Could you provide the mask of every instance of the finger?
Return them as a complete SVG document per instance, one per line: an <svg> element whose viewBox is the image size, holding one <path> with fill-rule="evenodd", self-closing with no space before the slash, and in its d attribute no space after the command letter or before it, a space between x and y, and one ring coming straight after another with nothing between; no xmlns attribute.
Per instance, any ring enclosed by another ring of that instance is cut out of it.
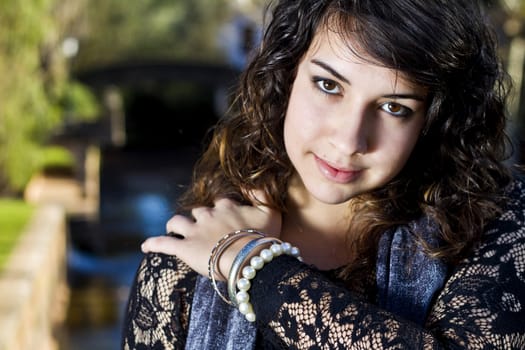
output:
<svg viewBox="0 0 525 350"><path fill-rule="evenodd" d="M147 239L142 243L141 248L142 252L145 253L153 252L166 254L171 255L177 255L177 253L180 248L180 240L172 237L166 236L159 236L155 237L151 237Z"/></svg>
<svg viewBox="0 0 525 350"><path fill-rule="evenodd" d="M263 211L268 213L273 211L274 210L270 208L268 204L270 201L268 196L265 191L256 189L253 189L248 192L249 197L252 202L253 205L259 209Z"/></svg>
<svg viewBox="0 0 525 350"><path fill-rule="evenodd" d="M166 224L166 232L170 233L171 232L179 235L183 237L186 237L190 234L191 228L194 223L191 219L185 216L181 215L174 215Z"/></svg>
<svg viewBox="0 0 525 350"><path fill-rule="evenodd" d="M239 206L239 203L231 199L227 198L219 198L214 202L215 208L230 208Z"/></svg>
<svg viewBox="0 0 525 350"><path fill-rule="evenodd" d="M196 207L191 210L192 217L197 221L200 219L204 219L210 216L211 214L212 208L206 207Z"/></svg>

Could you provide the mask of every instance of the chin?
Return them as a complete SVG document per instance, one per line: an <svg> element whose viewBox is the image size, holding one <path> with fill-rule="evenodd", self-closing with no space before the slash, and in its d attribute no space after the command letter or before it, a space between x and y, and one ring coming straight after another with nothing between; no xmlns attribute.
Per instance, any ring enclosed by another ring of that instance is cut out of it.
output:
<svg viewBox="0 0 525 350"><path fill-rule="evenodd" d="M319 201L326 204L331 205L337 205L345 203L349 201L357 195L360 193L329 193L312 193L313 196Z"/></svg>

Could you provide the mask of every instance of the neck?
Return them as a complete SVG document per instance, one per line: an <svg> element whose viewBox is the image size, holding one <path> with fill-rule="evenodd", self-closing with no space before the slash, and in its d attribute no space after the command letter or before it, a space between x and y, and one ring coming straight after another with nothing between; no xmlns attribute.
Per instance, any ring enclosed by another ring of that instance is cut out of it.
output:
<svg viewBox="0 0 525 350"><path fill-rule="evenodd" d="M309 196L305 190L291 185L288 192L287 207L287 212L283 218L282 239L290 242L300 248L302 256L306 263L314 265L320 269L332 269L344 265L349 261L348 248L348 228L351 215L348 203L334 205L323 203Z"/></svg>

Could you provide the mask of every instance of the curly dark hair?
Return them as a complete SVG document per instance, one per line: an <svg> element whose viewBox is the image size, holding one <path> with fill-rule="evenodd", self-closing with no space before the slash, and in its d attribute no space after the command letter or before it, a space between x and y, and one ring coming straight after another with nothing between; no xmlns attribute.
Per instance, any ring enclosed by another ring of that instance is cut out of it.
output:
<svg viewBox="0 0 525 350"><path fill-rule="evenodd" d="M227 196L244 203L248 202L247 192L254 188L263 189L270 199L269 205L285 213L288 180L294 171L285 151L283 136L283 125L289 97L299 63L319 30L331 30L347 41L350 37L359 44L358 52L375 64L397 70L407 79L430 91L425 125L414 151L401 173L387 185L352 200L351 204L360 210L349 227L359 253L347 272L358 267L370 267L375 261L375 248L380 235L388 229L426 214L440 226L444 245L430 253L453 262L459 259L481 235L484 227L499 211L502 189L510 180L510 173L503 161L507 158L508 142L505 132L506 75L501 68L493 35L480 6L473 0L444 1L440 0L281 0L275 5L261 44L242 76L231 114L217 123L209 146L196 166L192 185L181 201L184 208L212 204L215 198Z"/></svg>

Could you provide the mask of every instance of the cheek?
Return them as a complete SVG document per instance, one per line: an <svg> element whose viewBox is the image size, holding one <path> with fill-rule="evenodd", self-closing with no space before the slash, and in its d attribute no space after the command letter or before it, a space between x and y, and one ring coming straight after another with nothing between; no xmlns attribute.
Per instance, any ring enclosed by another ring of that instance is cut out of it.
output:
<svg viewBox="0 0 525 350"><path fill-rule="evenodd" d="M323 114L314 107L304 95L296 94L292 94L286 114L284 124L284 132L285 144L290 144L298 142L303 143L315 139L321 131L321 122L318 117Z"/></svg>
<svg viewBox="0 0 525 350"><path fill-rule="evenodd" d="M296 110L292 113L288 113L285 119L284 126L284 140L287 152L294 152L296 153L300 150L307 151L320 142L323 138L323 129L319 122L315 120L315 116L312 116L312 112L307 110Z"/></svg>
<svg viewBox="0 0 525 350"><path fill-rule="evenodd" d="M289 110L286 115L284 123L284 142L286 151L289 155L293 157L299 147L304 141L304 136L301 134L305 131L300 128L300 122L298 117Z"/></svg>
<svg viewBox="0 0 525 350"><path fill-rule="evenodd" d="M396 133L391 132L383 135L378 141L379 143L378 149L384 150L381 153L381 158L392 170L399 171L401 170L410 156L417 142L419 136L420 128L417 127L413 128L409 128Z"/></svg>

